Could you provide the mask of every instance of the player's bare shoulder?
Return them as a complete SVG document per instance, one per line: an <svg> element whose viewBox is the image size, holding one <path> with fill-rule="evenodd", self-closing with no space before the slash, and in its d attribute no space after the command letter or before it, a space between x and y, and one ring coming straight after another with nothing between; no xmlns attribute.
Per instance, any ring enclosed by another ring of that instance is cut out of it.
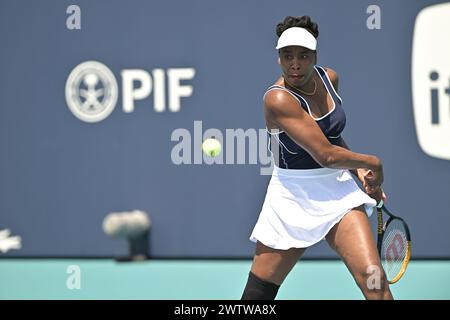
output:
<svg viewBox="0 0 450 320"><path fill-rule="evenodd" d="M338 88L339 80L338 75L336 71L328 67L327 67L325 68L324 68L327 73L328 77L329 77L331 82L333 86L337 93L338 90Z"/></svg>
<svg viewBox="0 0 450 320"><path fill-rule="evenodd" d="M289 93L285 90L281 89L273 89L265 94L264 101L264 112L267 119L271 119L279 115L286 115L290 113L294 110L298 110L298 103L294 97Z"/></svg>
<svg viewBox="0 0 450 320"><path fill-rule="evenodd" d="M271 129L278 128L282 127L282 122L289 118L292 119L302 120L305 117L306 113L300 106L300 102L290 93L282 88L275 88L267 92L264 97L264 113L267 127Z"/></svg>

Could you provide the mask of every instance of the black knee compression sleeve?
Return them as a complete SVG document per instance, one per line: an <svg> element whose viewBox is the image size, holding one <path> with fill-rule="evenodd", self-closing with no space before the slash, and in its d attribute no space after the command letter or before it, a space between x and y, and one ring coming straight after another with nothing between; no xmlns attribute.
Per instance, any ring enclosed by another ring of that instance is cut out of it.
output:
<svg viewBox="0 0 450 320"><path fill-rule="evenodd" d="M274 300L278 292L279 286L273 283L263 280L259 278L250 271L247 283L242 296L240 300Z"/></svg>

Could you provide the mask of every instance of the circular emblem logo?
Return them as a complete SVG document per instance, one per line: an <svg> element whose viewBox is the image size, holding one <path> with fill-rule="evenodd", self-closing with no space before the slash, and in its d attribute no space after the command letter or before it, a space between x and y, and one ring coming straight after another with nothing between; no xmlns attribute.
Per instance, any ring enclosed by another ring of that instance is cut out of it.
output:
<svg viewBox="0 0 450 320"><path fill-rule="evenodd" d="M115 78L110 69L100 62L94 61L88 61L80 64L73 69L66 81L65 90L66 103L73 114L79 119L86 122L92 123L101 121L110 115L116 106L118 95L118 86Z"/></svg>

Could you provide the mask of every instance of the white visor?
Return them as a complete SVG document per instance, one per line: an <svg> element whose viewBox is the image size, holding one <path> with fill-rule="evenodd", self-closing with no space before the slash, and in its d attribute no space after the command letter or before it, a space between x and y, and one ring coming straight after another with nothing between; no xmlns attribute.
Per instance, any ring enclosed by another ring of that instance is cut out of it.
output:
<svg viewBox="0 0 450 320"><path fill-rule="evenodd" d="M303 28L297 27L291 27L283 32L279 38L276 48L277 50L288 46L300 46L305 47L311 50L316 50L317 41L314 37L310 32Z"/></svg>

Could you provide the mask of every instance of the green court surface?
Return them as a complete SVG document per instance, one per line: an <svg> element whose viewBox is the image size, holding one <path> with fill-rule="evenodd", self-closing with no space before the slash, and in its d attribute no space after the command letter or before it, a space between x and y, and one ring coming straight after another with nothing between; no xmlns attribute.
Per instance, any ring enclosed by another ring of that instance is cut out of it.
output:
<svg viewBox="0 0 450 320"><path fill-rule="evenodd" d="M240 298L251 263L249 260L151 260L142 262L120 263L105 259L95 260L41 259L0 259L0 299L146 299L157 300L161 299L174 300L231 300ZM295 300L310 299L364 299L342 261L300 261L289 275L280 290L277 299ZM396 284L392 285L391 289L396 299L450 299L450 261L411 261L405 276ZM73 265L79 271L79 289L68 289L68 282L73 284L75 274L68 273Z"/></svg>

